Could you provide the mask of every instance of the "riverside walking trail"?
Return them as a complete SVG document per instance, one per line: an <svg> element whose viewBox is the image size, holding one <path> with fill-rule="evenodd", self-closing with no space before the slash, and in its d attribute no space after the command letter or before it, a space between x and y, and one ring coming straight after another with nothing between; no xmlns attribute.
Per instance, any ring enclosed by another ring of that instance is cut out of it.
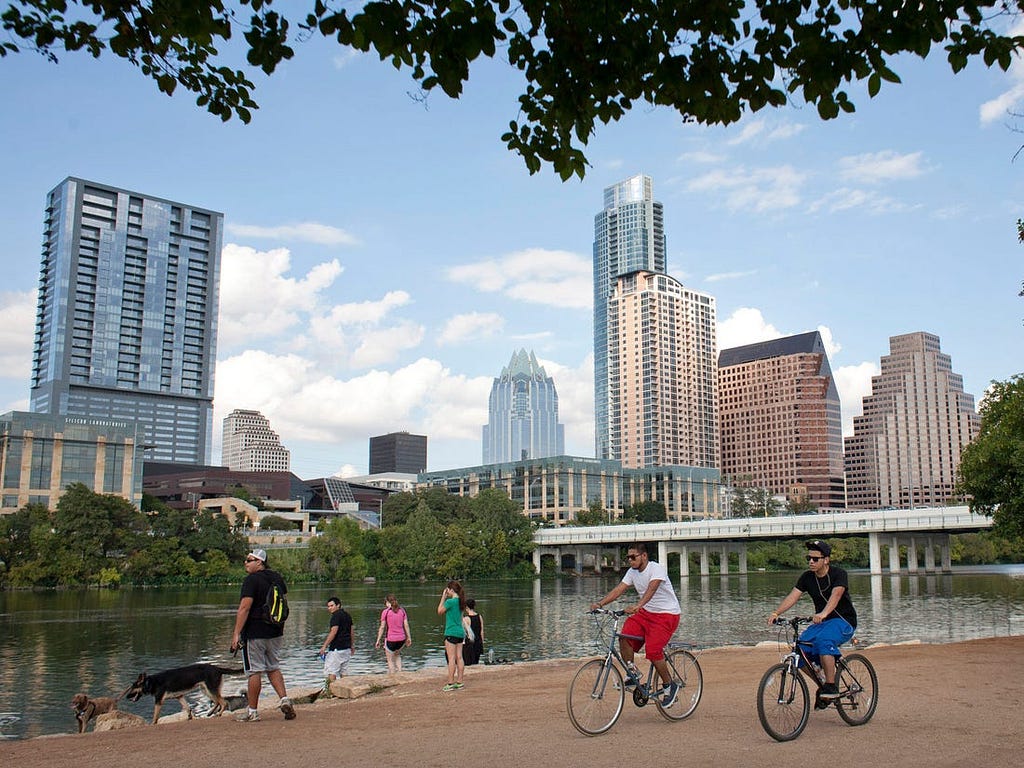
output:
<svg viewBox="0 0 1024 768"><path fill-rule="evenodd" d="M565 711L565 692L579 659L467 668L465 689L442 693L443 669L404 674L398 684L352 699L328 699L297 707L298 717L287 723L265 695L259 723L237 723L231 715L106 732L55 736L0 743L0 764L20 768L111 768L117 766L168 768L252 765L297 768L342 765L431 766L442 768L458 765L588 768L637 763L654 766L714 766L718 768L823 764L833 768L897 765L902 768L982 765L986 768L1019 767L1024 753L1024 635L937 645L921 644L858 647L875 665L879 680L879 705L869 724L850 728L833 709L812 713L806 731L794 742L776 743L761 729L756 710L756 690L762 674L782 653L774 644L710 649L700 655L705 687L701 705L690 719L677 723L665 721L652 706L637 709L628 698L620 721L605 736L585 737L572 728ZM69 731L74 722L69 706Z"/></svg>

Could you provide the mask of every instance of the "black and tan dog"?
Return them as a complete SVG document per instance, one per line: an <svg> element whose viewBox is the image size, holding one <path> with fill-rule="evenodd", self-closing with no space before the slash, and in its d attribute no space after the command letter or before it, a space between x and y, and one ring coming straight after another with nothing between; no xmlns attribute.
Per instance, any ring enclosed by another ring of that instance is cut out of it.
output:
<svg viewBox="0 0 1024 768"><path fill-rule="evenodd" d="M214 704L211 715L220 713L226 706L226 702L221 693L222 677L226 674L240 674L243 670L236 668L227 668L209 664L196 664L152 674L142 673L126 692L125 697L132 701L137 701L142 695L154 695L154 710L152 723L157 723L165 697L177 698L182 707L188 714L189 719L193 719L193 713L184 698L187 693L199 687Z"/></svg>
<svg viewBox="0 0 1024 768"><path fill-rule="evenodd" d="M101 714L116 711L117 707L117 699L106 697L90 698L86 693L79 693L72 697L72 708L78 723L78 732L83 734L89 721Z"/></svg>

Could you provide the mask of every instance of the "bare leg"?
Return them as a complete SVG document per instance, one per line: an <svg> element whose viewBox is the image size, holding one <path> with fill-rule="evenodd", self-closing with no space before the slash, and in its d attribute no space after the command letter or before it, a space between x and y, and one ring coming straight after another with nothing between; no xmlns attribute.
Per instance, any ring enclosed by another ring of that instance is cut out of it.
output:
<svg viewBox="0 0 1024 768"><path fill-rule="evenodd" d="M464 659L462 651L462 645L460 642L455 648L455 653L454 651L456 666L456 682L461 683L463 682L464 672Z"/></svg>
<svg viewBox="0 0 1024 768"><path fill-rule="evenodd" d="M820 658L822 670L823 671L826 683L834 683L836 678L836 657L829 655L821 655Z"/></svg>
<svg viewBox="0 0 1024 768"><path fill-rule="evenodd" d="M456 683L456 667L457 659L461 661L461 648L453 644L446 640L445 642L447 661L447 668L448 676L447 683L450 685Z"/></svg>
<svg viewBox="0 0 1024 768"><path fill-rule="evenodd" d="M262 684L262 673L253 673L248 676L247 683L247 702L249 709L254 710L258 709L258 704L261 692Z"/></svg>
<svg viewBox="0 0 1024 768"><path fill-rule="evenodd" d="M268 671L267 674L268 679L275 692L277 693L278 697L282 699L287 697L287 693L282 671L278 669L276 670Z"/></svg>
<svg viewBox="0 0 1024 768"><path fill-rule="evenodd" d="M664 685L669 685L672 681L670 668L665 659L664 658L660 660L652 662L655 668L658 672Z"/></svg>

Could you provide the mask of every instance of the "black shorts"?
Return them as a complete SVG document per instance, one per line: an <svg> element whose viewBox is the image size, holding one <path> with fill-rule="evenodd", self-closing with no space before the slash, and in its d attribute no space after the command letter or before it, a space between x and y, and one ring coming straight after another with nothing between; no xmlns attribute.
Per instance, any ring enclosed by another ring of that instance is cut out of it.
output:
<svg viewBox="0 0 1024 768"><path fill-rule="evenodd" d="M465 637L447 636L447 634L444 638L446 642L457 645L465 643Z"/></svg>
<svg viewBox="0 0 1024 768"><path fill-rule="evenodd" d="M389 651L394 652L398 651L404 646L406 641L404 640L390 641L386 641L385 645Z"/></svg>

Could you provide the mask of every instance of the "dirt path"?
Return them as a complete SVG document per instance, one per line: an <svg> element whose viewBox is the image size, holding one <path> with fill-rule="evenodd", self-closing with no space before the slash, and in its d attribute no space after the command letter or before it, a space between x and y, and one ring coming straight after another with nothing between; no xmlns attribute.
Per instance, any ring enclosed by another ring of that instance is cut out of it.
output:
<svg viewBox="0 0 1024 768"><path fill-rule="evenodd" d="M668 723L651 707L639 709L629 704L611 732L591 739L574 731L565 714L564 694L577 661L547 662L470 669L465 690L443 693L437 670L420 673L410 682L355 700L329 700L298 708L298 718L287 723L276 710L267 710L259 723L239 723L228 717L93 734L50 737L0 744L0 762L21 768L141 766L156 768L250 764L288 768L353 765L433 766L448 768L461 762L493 768L508 766L596 767L621 764L629 752L641 750L643 765L739 767L770 765L800 765L811 759L834 768L897 765L901 768L982 765L986 768L1019 767L1024 740L1021 718L1024 695L1024 636L944 645L903 645L867 649L880 677L879 707L872 722L856 729L845 725L833 710L814 712L802 737L787 744L774 743L760 728L754 696L762 672L780 656L774 648L734 648L705 651L701 656L706 692L697 712L683 723Z"/></svg>

